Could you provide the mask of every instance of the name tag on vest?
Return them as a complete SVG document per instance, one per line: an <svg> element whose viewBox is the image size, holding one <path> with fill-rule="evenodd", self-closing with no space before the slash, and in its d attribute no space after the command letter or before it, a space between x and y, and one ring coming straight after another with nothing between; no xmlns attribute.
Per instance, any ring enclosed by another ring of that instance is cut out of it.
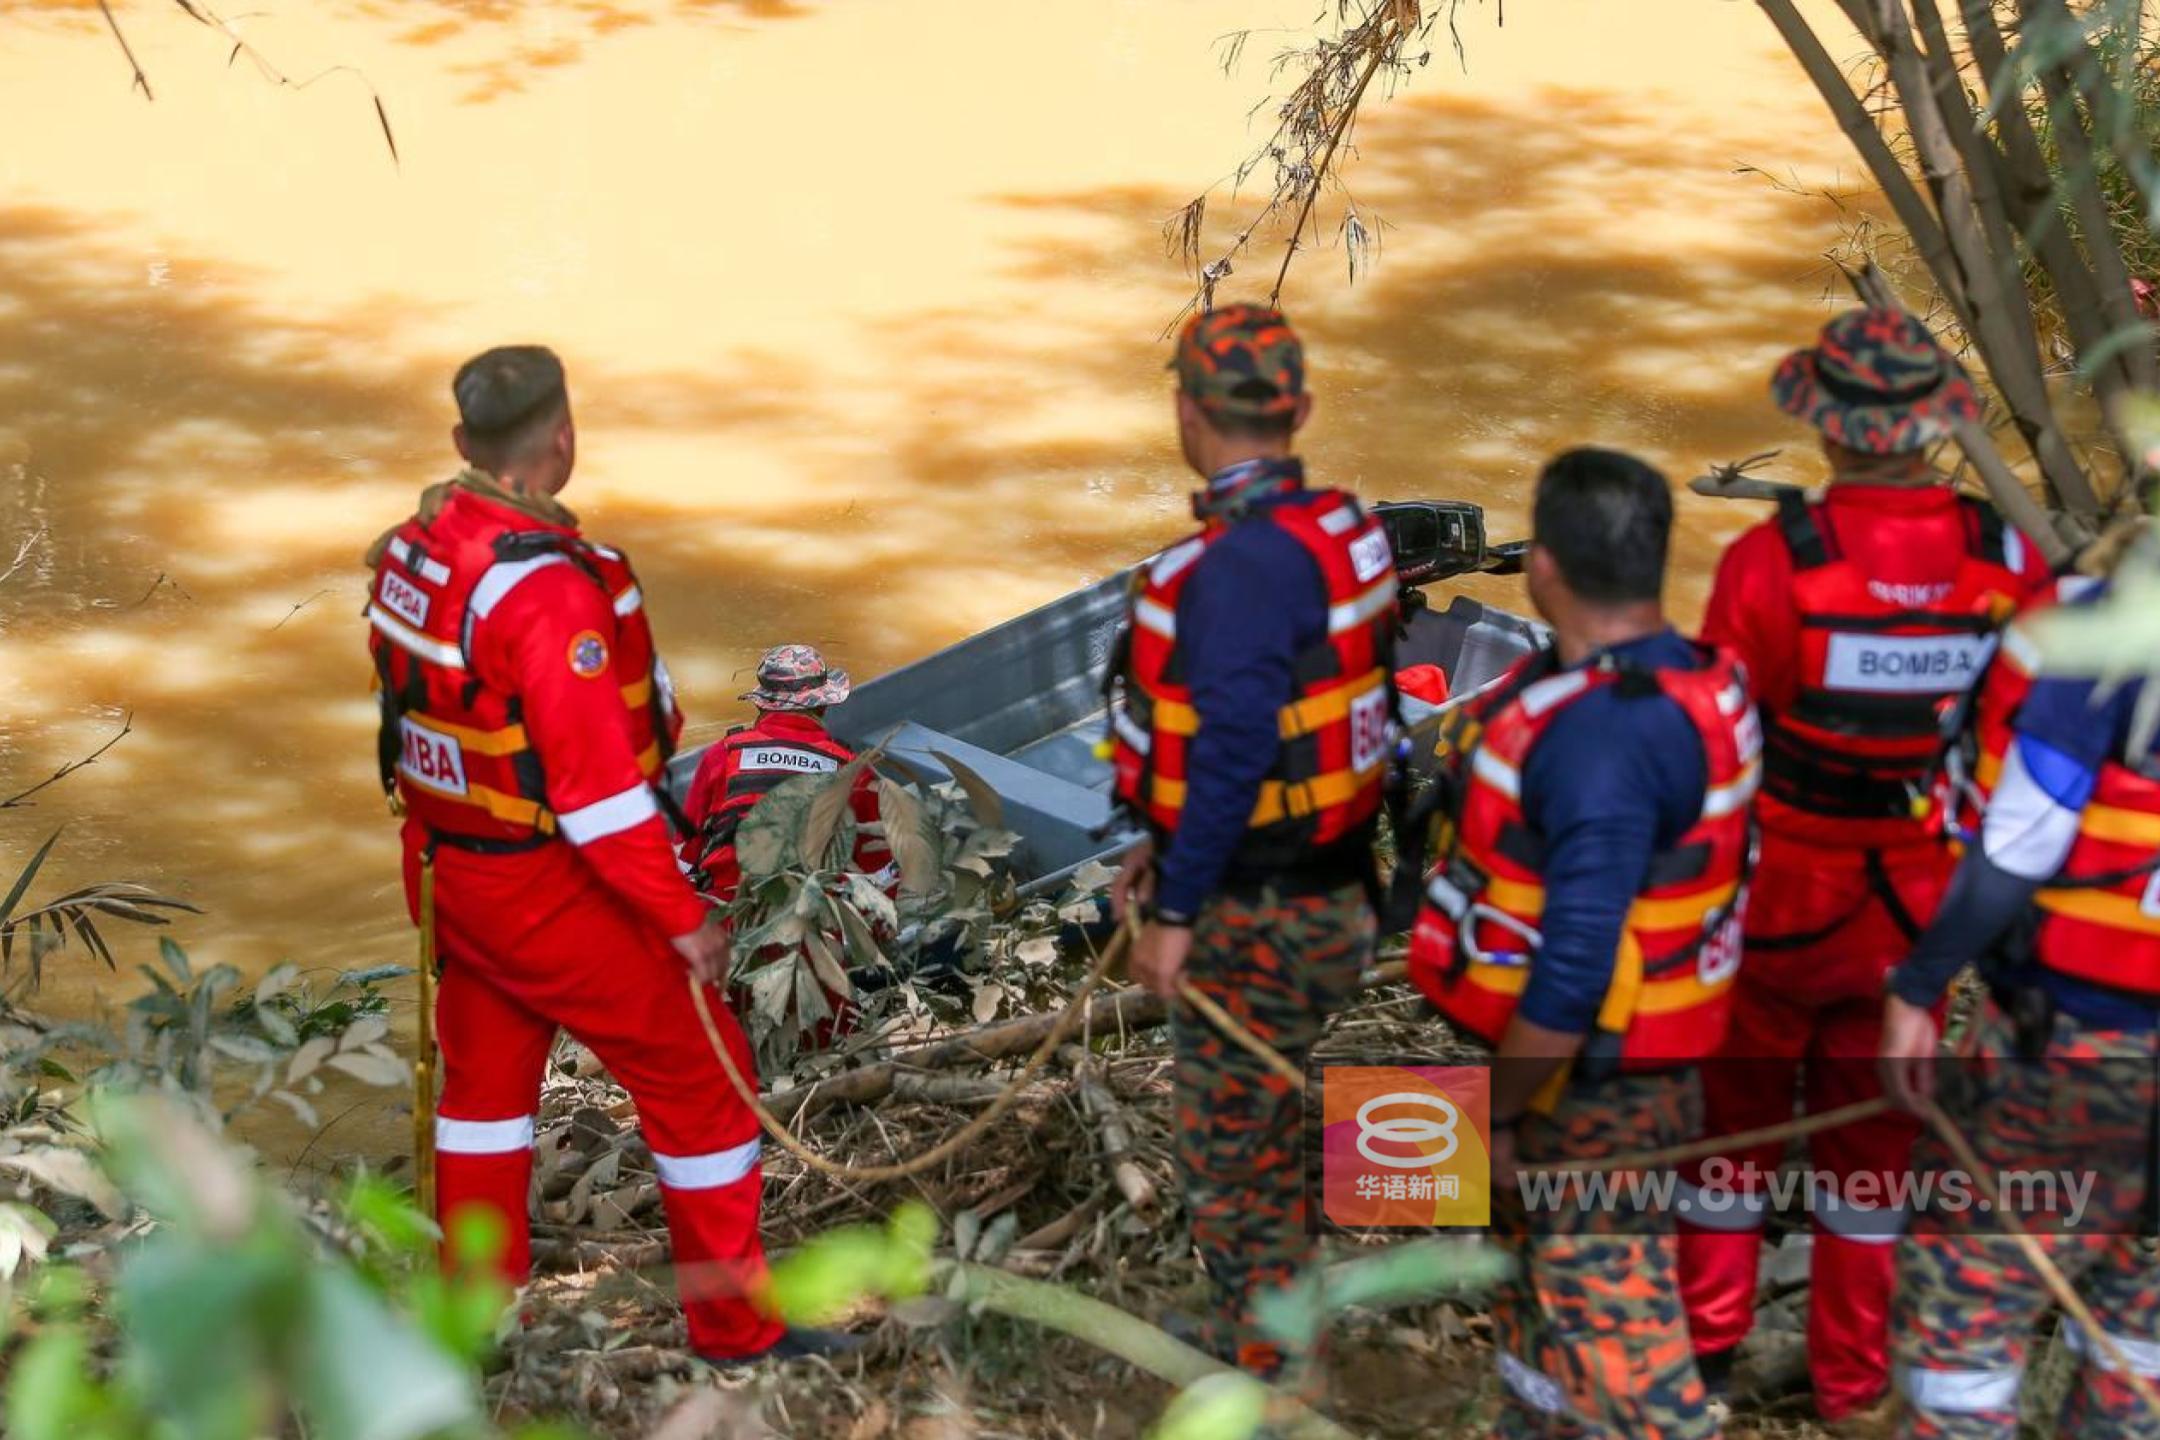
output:
<svg viewBox="0 0 2160 1440"><path fill-rule="evenodd" d="M761 745L747 748L743 751L739 768L744 771L763 772L782 771L792 773L827 773L837 771L842 762L831 756L791 746Z"/></svg>
<svg viewBox="0 0 2160 1440"><path fill-rule="evenodd" d="M1972 681L1985 661L1991 644L1989 637L1968 635L1902 636L1836 633L1829 636L1824 685L1831 690L1901 693L1938 693L1962 690Z"/></svg>
<svg viewBox="0 0 2160 1440"><path fill-rule="evenodd" d="M424 627L430 607L429 598L417 588L392 571L386 569L382 571L379 593L382 604L417 627Z"/></svg>
<svg viewBox="0 0 2160 1440"><path fill-rule="evenodd" d="M1370 582L1382 573L1392 562L1391 548L1383 531L1373 531L1358 538L1348 547L1355 574L1360 583Z"/></svg>
<svg viewBox="0 0 2160 1440"><path fill-rule="evenodd" d="M461 746L456 739L408 717L400 717L402 749L398 770L416 784L442 794L463 797L469 793Z"/></svg>
<svg viewBox="0 0 2160 1440"><path fill-rule="evenodd" d="M1386 757L1388 746L1388 721L1387 692L1382 686L1352 701L1349 712L1351 755L1351 769L1361 773L1378 766Z"/></svg>

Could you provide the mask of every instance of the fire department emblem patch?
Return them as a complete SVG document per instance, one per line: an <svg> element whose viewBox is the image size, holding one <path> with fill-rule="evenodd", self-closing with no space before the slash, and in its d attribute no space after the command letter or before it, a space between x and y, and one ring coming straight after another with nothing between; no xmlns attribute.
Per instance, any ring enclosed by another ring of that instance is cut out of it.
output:
<svg viewBox="0 0 2160 1440"><path fill-rule="evenodd" d="M569 666L580 677L590 679L598 676L606 670L609 660L609 650L599 633L587 630L572 638L567 654Z"/></svg>

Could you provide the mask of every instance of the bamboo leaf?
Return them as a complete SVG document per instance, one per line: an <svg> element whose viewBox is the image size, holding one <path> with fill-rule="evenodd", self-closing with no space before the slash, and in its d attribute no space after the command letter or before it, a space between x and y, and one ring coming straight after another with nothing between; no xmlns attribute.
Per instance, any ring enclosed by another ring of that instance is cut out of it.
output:
<svg viewBox="0 0 2160 1440"><path fill-rule="evenodd" d="M1001 827L1003 822L1003 801L998 792L973 769L949 754L932 750L931 755L946 767L965 794L971 811L982 826L989 828Z"/></svg>
<svg viewBox="0 0 2160 1440"><path fill-rule="evenodd" d="M4 900L0 900L0 923L7 922L49 855L61 832L56 829L34 855L16 879Z"/></svg>
<svg viewBox="0 0 2160 1440"><path fill-rule="evenodd" d="M805 946L817 978L826 991L843 998L852 997L853 991L847 971L833 951L830 943L820 931L813 929L805 937Z"/></svg>
<svg viewBox="0 0 2160 1440"><path fill-rule="evenodd" d="M324 1063L370 1085L381 1087L400 1086L410 1079L406 1065L399 1062L387 1062L378 1056L362 1052L329 1056Z"/></svg>
<svg viewBox="0 0 2160 1440"><path fill-rule="evenodd" d="M847 900L835 898L831 903L838 919L848 954L855 968L861 968L876 964L883 960L883 952L867 922L854 905Z"/></svg>

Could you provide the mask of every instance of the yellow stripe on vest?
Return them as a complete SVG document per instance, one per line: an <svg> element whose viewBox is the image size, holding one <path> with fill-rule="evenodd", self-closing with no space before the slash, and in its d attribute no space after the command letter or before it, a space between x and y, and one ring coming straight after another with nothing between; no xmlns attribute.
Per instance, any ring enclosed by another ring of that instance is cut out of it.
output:
<svg viewBox="0 0 2160 1440"><path fill-rule="evenodd" d="M2160 917L2146 913L2137 899L2108 891L2069 889L2041 889L2035 900L2042 909L2059 916L2136 934L2160 936Z"/></svg>
<svg viewBox="0 0 2160 1440"><path fill-rule="evenodd" d="M2097 841L2127 845L2147 849L2160 849L2160 814L2128 810L2099 804L2089 804L2082 813L2079 829L2082 835Z"/></svg>
<svg viewBox="0 0 2160 1440"><path fill-rule="evenodd" d="M1386 685L1386 670L1377 667L1355 681L1291 703L1279 711L1279 736L1286 740L1301 738L1347 717L1354 703ZM1191 704L1158 698L1153 711L1153 727L1157 732L1189 738L1199 732L1199 716Z"/></svg>
<svg viewBox="0 0 2160 1440"><path fill-rule="evenodd" d="M1654 932L1696 928L1735 897L1738 883L1730 883L1704 891L1676 897L1638 898L1629 909L1626 922L1629 929ZM1546 892L1542 885L1495 876L1488 880L1481 898L1496 908L1525 921L1534 922L1541 916Z"/></svg>
<svg viewBox="0 0 2160 1440"><path fill-rule="evenodd" d="M483 785L473 784L467 797L435 795L436 799L469 804L485 810L495 819L511 824L531 827L544 834L555 833L555 817L537 802L504 793Z"/></svg>
<svg viewBox="0 0 2160 1440"><path fill-rule="evenodd" d="M1248 823L1253 828L1276 823L1286 819L1299 819L1329 807L1347 803L1356 798L1368 781L1358 772L1346 769L1327 773L1289 785L1277 780L1265 781ZM1157 776L1153 780L1153 804L1179 811L1183 808L1187 787L1183 781Z"/></svg>
<svg viewBox="0 0 2160 1440"><path fill-rule="evenodd" d="M454 724L420 711L411 711L410 715L415 721L456 740L464 750L493 758L519 753L530 748L527 733L522 725L510 725L497 730L489 731Z"/></svg>
<svg viewBox="0 0 2160 1440"><path fill-rule="evenodd" d="M621 687L621 694L625 705L634 711L650 703L653 686L649 675L639 680Z"/></svg>

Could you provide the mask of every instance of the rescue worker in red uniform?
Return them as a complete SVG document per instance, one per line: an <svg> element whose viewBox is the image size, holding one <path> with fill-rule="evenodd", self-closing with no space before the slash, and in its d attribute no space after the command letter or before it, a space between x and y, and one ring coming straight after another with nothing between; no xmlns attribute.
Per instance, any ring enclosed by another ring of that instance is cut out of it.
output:
<svg viewBox="0 0 2160 1440"><path fill-rule="evenodd" d="M452 386L461 419L453 438L469 469L424 493L418 512L371 548L370 637L383 710L380 755L385 785L402 805L405 878L416 919L432 866L433 919L442 969L436 1019L444 1070L436 1117L439 1218L471 1208L495 1212L509 1237L500 1265L513 1285L530 1271L527 1201L539 1085L558 1026L588 1045L632 1094L658 1172L693 1350L720 1363L827 1348L845 1338L787 1329L760 1301L767 1272L759 1238L760 1126L730 1084L685 996L686 974L715 985L730 963L727 932L679 871L656 787L682 723L629 564L620 553L586 539L555 497L572 475L576 440L561 363L544 347L491 349L460 368ZM752 1055L731 1015L714 1007L738 1068L751 1075Z"/></svg>
<svg viewBox="0 0 2160 1440"><path fill-rule="evenodd" d="M1938 744L1939 714L1980 671L2002 618L2049 579L2043 554L1983 502L1958 495L1924 454L1979 409L1968 377L1911 315L1866 309L1834 318L1815 345L1786 358L1771 383L1777 405L1818 428L1832 479L1819 501L1792 496L1730 547L1719 569L1701 633L1743 660L1763 717L1762 853L1747 913L1746 948L1729 1039L1705 1078L1709 1134L1767 1126L1792 1118L1796 1083L1811 1113L1878 1096L1876 1067L1883 978L1937 909L1952 860L1914 810ZM1905 1171L1916 1122L1890 1114L1813 1137L1811 1168L1837 1186L1810 1199L1814 1239L1807 1351L1817 1408L1826 1421L1862 1424L1886 1390L1891 1248L1904 1222L1884 1187ZM1707 1377L1719 1382L1752 1325L1767 1192L1784 1147L1773 1145L1703 1161L1682 1204L1682 1274L1693 1338Z"/></svg>
<svg viewBox="0 0 2160 1440"><path fill-rule="evenodd" d="M1493 1212L1501 1243L1519 1263L1495 1295L1496 1357L1505 1390L1496 1435L1701 1440L1718 1430L1694 1362L1678 1292L1676 1242L1665 1216L1598 1209L1567 1193L1541 1202L1516 1182L1517 1162L1584 1162L1687 1143L1701 1133L1697 1063L1720 1043L1730 1005L1751 836L1748 812L1758 775L1760 734L1743 678L1729 657L1683 639L1666 624L1660 599L1673 506L1664 476L1632 456L1591 448L1560 455L1539 477L1526 570L1533 605L1553 625L1554 641L1451 714L1442 735L1442 788L1451 839L1429 880L1410 947L1410 975L1449 1021L1495 1047L1490 1103Z"/></svg>
<svg viewBox="0 0 2160 1440"><path fill-rule="evenodd" d="M784 645L768 650L757 669L757 687L739 697L758 708L755 722L732 731L706 751L688 790L684 807L695 836L692 863L709 877L710 894L723 903L732 898L740 879L733 844L735 830L761 797L784 781L805 774L833 774L854 758L854 752L826 731L823 710L846 700L851 688L847 672L829 669L819 651L807 645ZM878 821L877 775L865 766L852 786L849 805L858 824ZM877 836L862 836L854 860L865 873L876 874L891 862L890 851Z"/></svg>

